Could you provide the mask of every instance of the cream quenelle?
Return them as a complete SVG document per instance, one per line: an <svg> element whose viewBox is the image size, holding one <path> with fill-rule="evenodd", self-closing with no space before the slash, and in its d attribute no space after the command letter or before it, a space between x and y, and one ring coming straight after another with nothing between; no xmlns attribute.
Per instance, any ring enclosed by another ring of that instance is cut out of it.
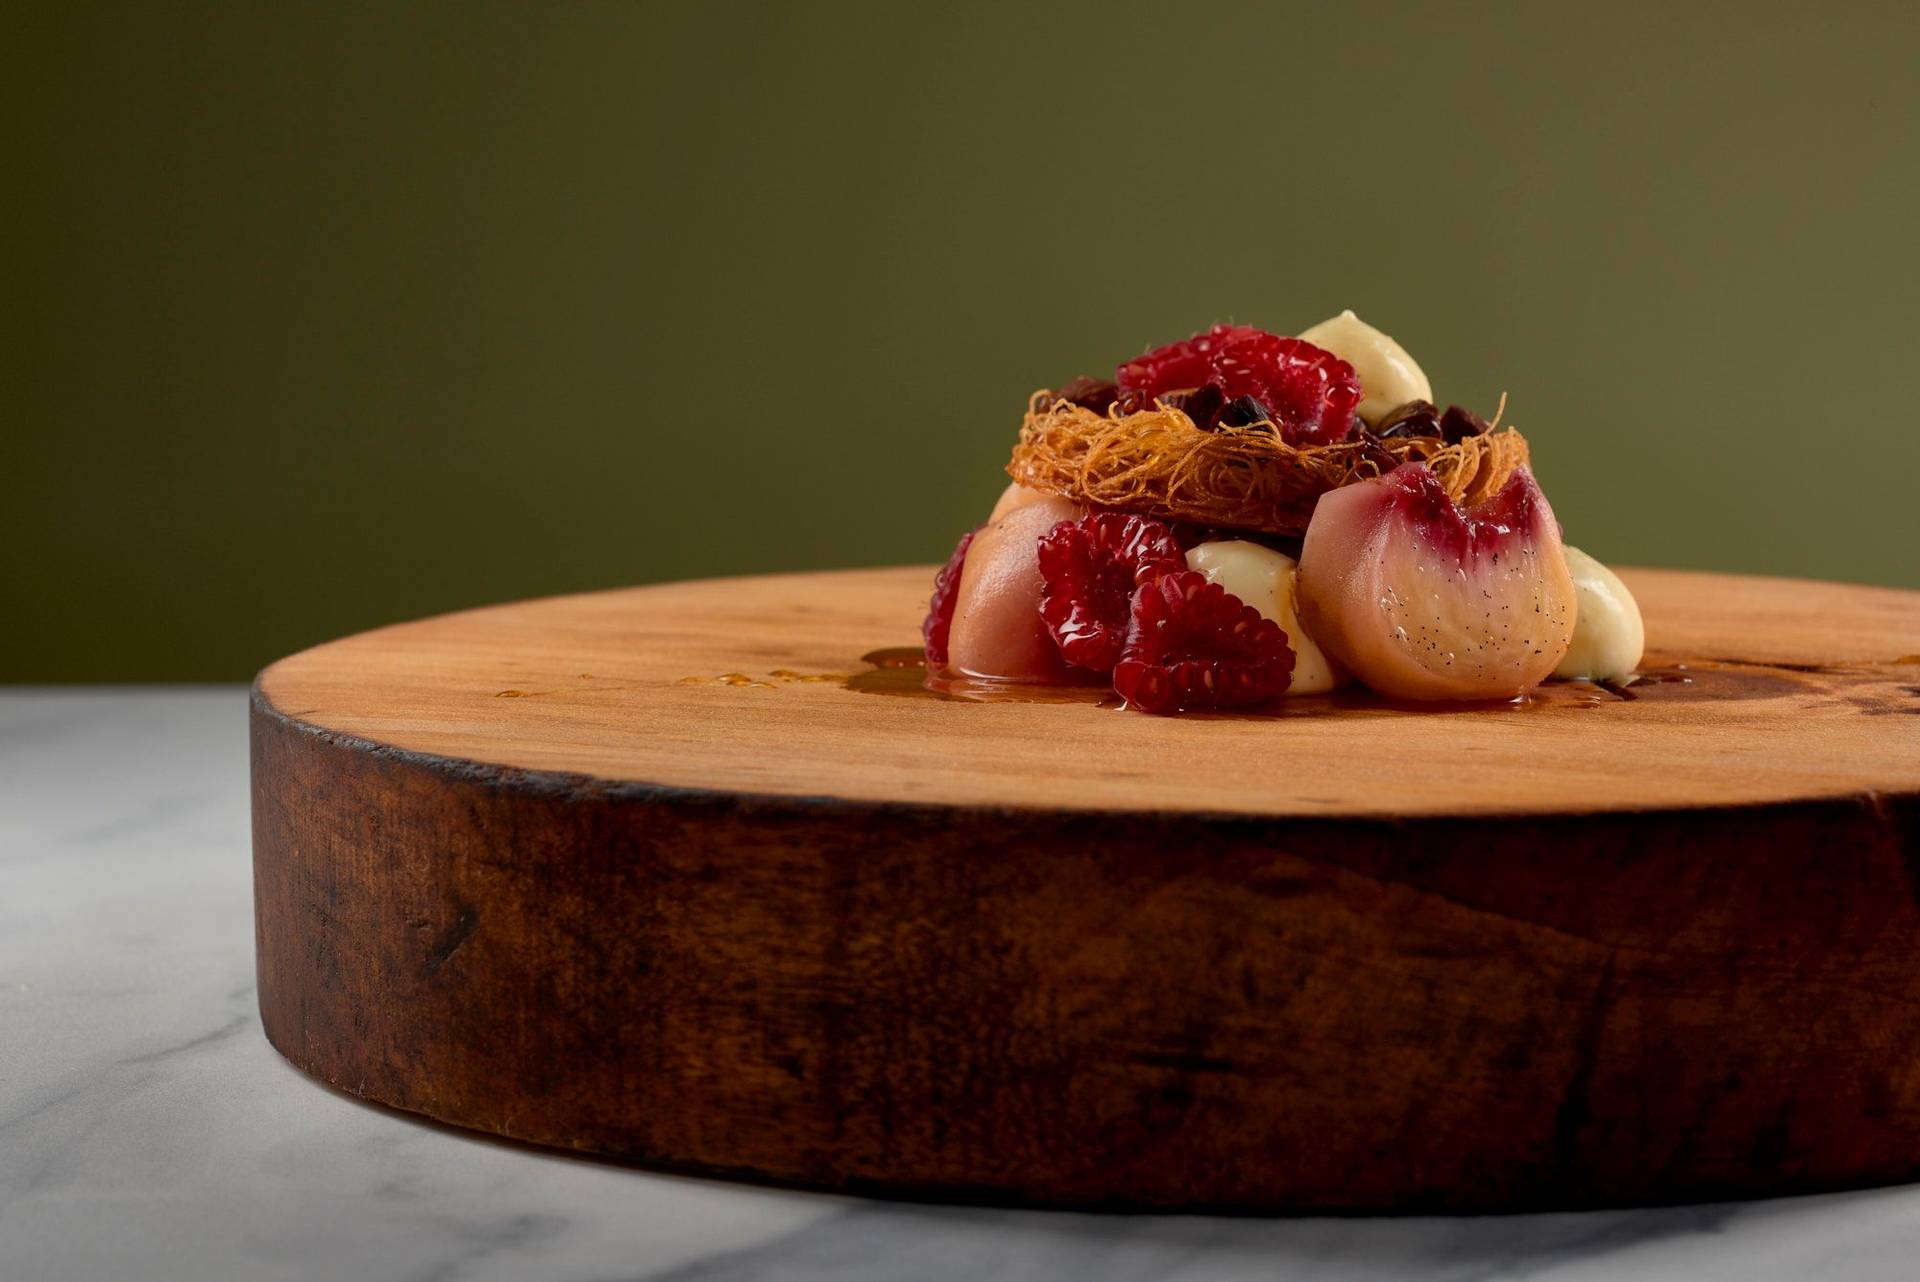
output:
<svg viewBox="0 0 1920 1282"><path fill-rule="evenodd" d="M1361 320L1350 308L1302 332L1300 338L1339 357L1353 367L1364 393L1355 411L1370 425L1379 423L1392 409L1409 402L1433 400L1432 388L1426 375L1406 350L1390 336Z"/></svg>
<svg viewBox="0 0 1920 1282"><path fill-rule="evenodd" d="M1563 549L1575 590L1576 616L1571 643L1553 674L1558 678L1600 681L1617 680L1634 672L1643 658L1645 637L1643 620L1634 597L1614 571L1579 549L1568 545Z"/></svg>

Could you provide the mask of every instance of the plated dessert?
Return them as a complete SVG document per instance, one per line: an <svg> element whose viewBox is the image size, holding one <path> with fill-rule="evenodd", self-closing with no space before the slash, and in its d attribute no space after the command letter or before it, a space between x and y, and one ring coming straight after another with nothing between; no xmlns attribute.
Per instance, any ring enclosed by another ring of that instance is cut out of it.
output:
<svg viewBox="0 0 1920 1282"><path fill-rule="evenodd" d="M982 665L989 644L1078 690L1025 684L957 709L973 692L923 690L919 647L900 648L930 573L914 566L694 580L484 607L346 637L275 663L253 690L250 762L261 1027L293 1063L324 1084L484 1132L705 1174L795 1182L871 1194L1197 1212L1508 1211L1723 1199L1920 1178L1920 592L1677 571L1635 572L1659 654L1632 688L1565 687L1525 706L1434 703L1442 716L1373 708L1364 689L1298 696L1345 676L1429 687L1445 666L1333 652L1341 612L1369 599L1336 578L1331 627L1287 614L1328 547L1403 599L1374 609L1412 635L1497 617L1407 555L1423 503L1486 524L1507 433L1386 439L1379 473L1315 495L1299 536L1206 522L1193 489L1141 486L1180 515L1054 493L990 523L947 578L947 660ZM1604 614L1581 595L1581 570L1538 568L1559 534L1537 506L1487 546L1468 578L1501 590L1518 541L1533 540L1526 590L1561 607L1573 581L1573 653ZM1137 704L1199 707L1282 689L1250 712L1144 719L1094 711L1123 683ZM1294 471L1249 470L1244 491L1207 486L1208 503L1297 485ZM1390 492L1379 482L1419 450L1445 506L1424 482ZM1277 453L1285 431L1212 433L1242 452ZM1487 474L1488 500L1462 502L1449 487Z"/></svg>
<svg viewBox="0 0 1920 1282"><path fill-rule="evenodd" d="M1258 706L1356 683L1389 698L1422 701L1513 700L1551 679L1630 679L1645 640L1634 597L1608 568L1568 545L1531 470L1525 437L1456 404L1438 408L1427 376L1400 344L1347 311L1292 338L1225 323L1120 364L1111 379L1080 377L1032 396L1007 472L1013 478L984 525L964 535L937 579L923 628L929 683L1108 684L1131 707L1151 713Z"/></svg>

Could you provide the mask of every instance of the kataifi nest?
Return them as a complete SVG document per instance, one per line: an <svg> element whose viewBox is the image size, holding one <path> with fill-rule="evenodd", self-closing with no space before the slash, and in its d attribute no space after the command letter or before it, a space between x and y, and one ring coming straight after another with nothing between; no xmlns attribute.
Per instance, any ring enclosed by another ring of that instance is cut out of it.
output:
<svg viewBox="0 0 1920 1282"><path fill-rule="evenodd" d="M1272 424L1204 430L1179 409L1162 402L1136 413L1098 412L1042 390L1032 396L1007 473L1021 485L1092 505L1192 523L1297 537L1303 535L1320 494L1380 475L1407 461L1425 462L1454 501L1468 507L1494 494L1530 458L1526 439L1515 429L1491 430L1450 444L1437 437L1373 438L1320 446L1289 446Z"/></svg>

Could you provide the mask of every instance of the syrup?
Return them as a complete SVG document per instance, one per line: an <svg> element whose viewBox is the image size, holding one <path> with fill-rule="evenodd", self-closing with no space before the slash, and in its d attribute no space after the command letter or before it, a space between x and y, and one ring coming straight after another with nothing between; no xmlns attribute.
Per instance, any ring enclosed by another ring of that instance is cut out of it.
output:
<svg viewBox="0 0 1920 1282"><path fill-rule="evenodd" d="M877 669L924 669L926 665L925 652L921 647L886 647L862 655L861 662Z"/></svg>
<svg viewBox="0 0 1920 1282"><path fill-rule="evenodd" d="M1807 682L1774 666L1725 664L1711 660L1650 667L1624 680L1602 684L1623 701L1665 702L1683 700L1741 701L1780 698L1805 691Z"/></svg>
<svg viewBox="0 0 1920 1282"><path fill-rule="evenodd" d="M845 688L858 693L934 699L952 702L1077 703L1119 708L1121 701L1108 687L1095 685L1037 685L990 680L946 673L932 674L927 671L924 651L917 647L896 647L872 651L861 658L870 670L839 679Z"/></svg>
<svg viewBox="0 0 1920 1282"><path fill-rule="evenodd" d="M760 680L743 673L734 672L714 677L692 676L682 678L676 683L683 685L716 684L739 688L751 688L770 689L774 688L772 683Z"/></svg>
<svg viewBox="0 0 1920 1282"><path fill-rule="evenodd" d="M1328 694L1281 699L1257 709L1197 711L1181 715L1206 719L1259 719L1367 715L1455 715L1474 712L1581 710L1622 703L1684 699L1743 700L1778 698L1804 690L1804 682L1774 667L1701 661L1656 666L1617 680L1552 680L1516 699L1467 703L1431 703L1396 700L1353 686ZM683 677L678 684L716 684L739 688L774 689L780 684L836 684L854 693L955 702L987 703L1074 704L1109 709L1124 708L1124 701L1104 684L1036 685L929 672L920 647L886 647L862 655L865 670L854 673L803 673L787 668L772 669L764 680L744 673Z"/></svg>

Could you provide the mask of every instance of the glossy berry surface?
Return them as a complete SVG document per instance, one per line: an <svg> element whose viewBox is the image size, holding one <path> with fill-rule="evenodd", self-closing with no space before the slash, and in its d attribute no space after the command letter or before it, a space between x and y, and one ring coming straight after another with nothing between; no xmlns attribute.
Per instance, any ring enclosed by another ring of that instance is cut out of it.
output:
<svg viewBox="0 0 1920 1282"><path fill-rule="evenodd" d="M1333 354L1300 339L1260 334L1225 346L1215 358L1215 376L1231 401L1250 396L1266 407L1290 444L1331 444L1344 438L1363 393L1353 366Z"/></svg>
<svg viewBox="0 0 1920 1282"><path fill-rule="evenodd" d="M1158 348L1119 367L1116 380L1123 392L1135 394L1143 403L1172 392L1209 386L1218 388L1225 402L1254 402L1267 411L1289 445L1328 445L1343 440L1364 392L1350 363L1302 339L1277 336L1250 327L1218 325L1200 335Z"/></svg>
<svg viewBox="0 0 1920 1282"><path fill-rule="evenodd" d="M1040 606L1041 616L1064 658L1074 666L1100 672L1111 672L1126 641L1135 590L1165 573L1185 570L1184 548L1172 530L1164 523L1137 515L1105 512L1058 524L1039 541L1039 567L1044 586Z"/></svg>
<svg viewBox="0 0 1920 1282"><path fill-rule="evenodd" d="M1289 685L1296 656L1282 627L1199 573L1185 570L1160 576L1136 589L1125 646L1113 670L1114 687L1132 706L1151 713L1166 714L1181 710L1249 706L1283 695Z"/></svg>
<svg viewBox="0 0 1920 1282"><path fill-rule="evenodd" d="M936 575L928 612L923 621L922 630L926 665L931 672L946 666L949 656L949 642L956 601L967 552L978 530L962 536L946 564Z"/></svg>
<svg viewBox="0 0 1920 1282"><path fill-rule="evenodd" d="M1150 402L1152 398L1172 391L1197 388L1213 381L1213 359L1224 346L1262 334L1254 327L1217 324L1202 334L1157 348L1119 366L1116 380L1121 390L1140 393Z"/></svg>

